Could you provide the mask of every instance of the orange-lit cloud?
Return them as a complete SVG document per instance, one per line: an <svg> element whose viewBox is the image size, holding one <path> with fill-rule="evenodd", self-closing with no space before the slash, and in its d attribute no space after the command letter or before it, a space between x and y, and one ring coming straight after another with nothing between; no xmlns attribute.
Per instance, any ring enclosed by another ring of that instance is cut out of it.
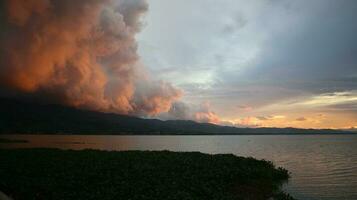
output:
<svg viewBox="0 0 357 200"><path fill-rule="evenodd" d="M209 111L207 112L199 112L195 113L195 120L199 122L208 123L218 124L220 121L219 117L213 112Z"/></svg>
<svg viewBox="0 0 357 200"><path fill-rule="evenodd" d="M2 33L0 37L1 47L0 74L0 87L36 99L96 110L128 114L153 115L170 110L172 102L180 98L182 92L166 82L158 81L148 78L139 62L135 37L141 27L140 18L148 9L147 1L141 0L133 1L129 0L117 1L106 0L102 1L92 0L81 1L63 0L10 0L5 2L6 21L2 26Z"/></svg>
<svg viewBox="0 0 357 200"><path fill-rule="evenodd" d="M216 114L216 113L211 110L212 109L210 104L209 102L205 102L201 104L199 110L194 113L194 120L200 122L207 123L211 123L216 124L220 123L221 120L220 119Z"/></svg>
<svg viewBox="0 0 357 200"><path fill-rule="evenodd" d="M270 115L268 116L252 116L237 118L233 119L223 120L225 121L233 126L242 127L269 127L273 126L269 124L285 121L286 116L280 115Z"/></svg>
<svg viewBox="0 0 357 200"><path fill-rule="evenodd" d="M207 102L202 103L199 105L193 105L182 102L176 102L174 103L173 103L168 113L165 114L161 116L161 118L166 119L175 119L192 120L203 123L206 123L221 124L222 122L219 116L212 110L211 105Z"/></svg>
<svg viewBox="0 0 357 200"><path fill-rule="evenodd" d="M307 128L313 128L322 129L326 128L337 129L344 129L353 127L356 125L356 121L354 115L345 113L339 113L317 114L313 112L305 112L305 117L298 113L291 112L286 115L279 115L257 116L252 116L232 118L231 119L227 118L221 119L220 124L233 126L240 127L284 127Z"/></svg>

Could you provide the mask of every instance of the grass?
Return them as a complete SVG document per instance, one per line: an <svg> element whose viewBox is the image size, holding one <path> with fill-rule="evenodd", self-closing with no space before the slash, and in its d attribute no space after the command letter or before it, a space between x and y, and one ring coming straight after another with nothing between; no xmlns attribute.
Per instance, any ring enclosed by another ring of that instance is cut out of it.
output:
<svg viewBox="0 0 357 200"><path fill-rule="evenodd" d="M269 199L292 200L290 196L280 191L280 185L290 177L288 171L282 168L276 168L272 163L268 161L239 157L229 154L210 155L197 152L142 151L127 151L117 152L113 151L85 150L80 151L51 149L16 149L6 150L2 149L0 153L0 190L17 200L29 200L33 199L40 200L73 200L90 200L94 199L107 200L115 199L120 200L218 200Z"/></svg>

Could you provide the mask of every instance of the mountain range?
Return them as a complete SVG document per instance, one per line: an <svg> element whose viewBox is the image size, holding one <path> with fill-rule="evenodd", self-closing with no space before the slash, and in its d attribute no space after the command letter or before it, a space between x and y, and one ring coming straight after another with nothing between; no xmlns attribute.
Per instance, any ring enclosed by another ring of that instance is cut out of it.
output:
<svg viewBox="0 0 357 200"><path fill-rule="evenodd" d="M60 105L55 105L41 104L6 98L0 98L0 134L101 134L124 135L231 135L254 134L333 134L352 133L347 131L328 129L308 129L286 128L242 128L227 126L223 126L207 123L200 123L188 120L172 120L146 119L132 116L92 111L73 108Z"/></svg>

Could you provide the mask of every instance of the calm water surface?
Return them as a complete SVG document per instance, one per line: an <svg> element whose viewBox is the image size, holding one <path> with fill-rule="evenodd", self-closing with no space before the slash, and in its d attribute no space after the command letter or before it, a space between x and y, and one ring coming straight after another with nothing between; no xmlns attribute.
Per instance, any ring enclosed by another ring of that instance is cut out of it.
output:
<svg viewBox="0 0 357 200"><path fill-rule="evenodd" d="M231 153L241 156L250 156L261 159L265 159L273 161L277 165L287 168L292 173L292 177L289 182L285 187L287 191L295 197L302 200L357 200L357 135L311 135L307 136L297 135L286 136L282 135L278 135L264 136L260 135L254 136L80 136L26 135L14 135L10 136L0 136L0 138L15 139L25 139L30 143L0 144L2 148L52 147L66 149L84 149L89 148L107 150L161 150L184 151L197 151L214 154L221 153Z"/></svg>

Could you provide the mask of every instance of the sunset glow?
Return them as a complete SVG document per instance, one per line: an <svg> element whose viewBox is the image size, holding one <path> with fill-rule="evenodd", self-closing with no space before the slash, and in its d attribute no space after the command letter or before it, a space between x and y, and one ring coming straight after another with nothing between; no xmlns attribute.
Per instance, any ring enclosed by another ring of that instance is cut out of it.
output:
<svg viewBox="0 0 357 200"><path fill-rule="evenodd" d="M1 34L0 92L2 96L30 99L37 101L66 105L84 109L168 120L179 119L241 127L283 127L344 129L357 126L357 49L355 11L357 7L355 1L325 1L319 0L308 3L304 1L238 1L228 0L218 4L214 1L146 0L130 1L83 1L13 0L3 2Z"/></svg>

